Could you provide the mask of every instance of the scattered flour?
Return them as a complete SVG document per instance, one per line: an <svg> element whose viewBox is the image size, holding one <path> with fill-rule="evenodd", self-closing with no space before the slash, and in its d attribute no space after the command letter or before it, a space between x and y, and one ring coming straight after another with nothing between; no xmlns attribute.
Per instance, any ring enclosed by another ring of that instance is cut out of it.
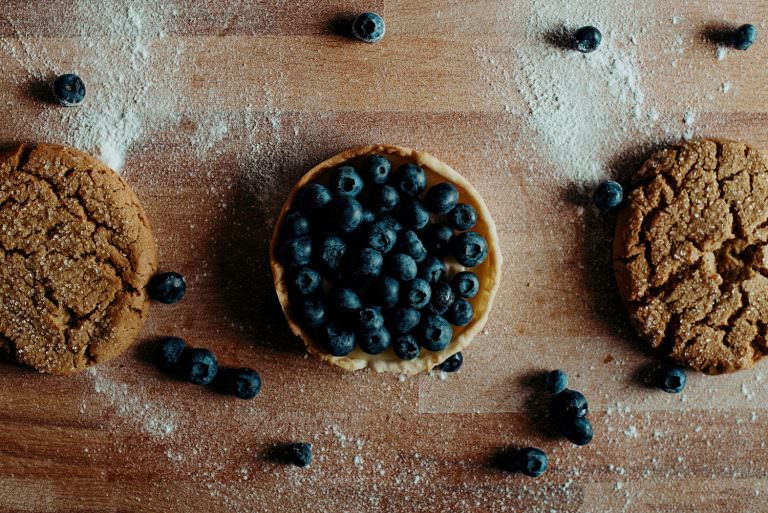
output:
<svg viewBox="0 0 768 513"><path fill-rule="evenodd" d="M721 61L725 59L728 53L728 51L727 47L721 46L719 46L716 50L716 57L718 61Z"/></svg>

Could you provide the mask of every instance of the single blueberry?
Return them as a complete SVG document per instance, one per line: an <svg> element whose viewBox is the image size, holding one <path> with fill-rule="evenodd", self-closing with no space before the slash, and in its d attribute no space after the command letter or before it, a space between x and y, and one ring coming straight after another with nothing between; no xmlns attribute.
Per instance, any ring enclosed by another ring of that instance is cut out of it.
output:
<svg viewBox="0 0 768 513"><path fill-rule="evenodd" d="M593 196L593 200L596 206L602 211L609 211L618 207L623 202L623 189L621 185L614 181L610 180L602 183L595 189Z"/></svg>
<svg viewBox="0 0 768 513"><path fill-rule="evenodd" d="M333 199L332 193L323 185L315 183L309 183L298 192L294 206L309 216L313 216L321 213L325 208Z"/></svg>
<svg viewBox="0 0 768 513"><path fill-rule="evenodd" d="M423 320L420 326L420 341L422 346L431 351L441 351L447 347L450 343L452 338L452 329L449 323L442 317L438 315L427 315Z"/></svg>
<svg viewBox="0 0 768 513"><path fill-rule="evenodd" d="M413 230L407 230L400 233L397 243L397 248L399 252L409 255L417 264L423 261L427 256L427 251L418 235Z"/></svg>
<svg viewBox="0 0 768 513"><path fill-rule="evenodd" d="M443 279L446 274L446 270L444 262L439 258L432 256L428 256L418 265L418 277L423 279L430 283L435 283Z"/></svg>
<svg viewBox="0 0 768 513"><path fill-rule="evenodd" d="M341 197L334 200L329 206L327 222L330 227L344 233L350 233L355 231L361 223L363 219L363 210L362 206L356 199L348 197Z"/></svg>
<svg viewBox="0 0 768 513"><path fill-rule="evenodd" d="M668 393L680 393L684 388L687 380L685 370L678 366L665 365L659 368L656 372L656 384L659 388Z"/></svg>
<svg viewBox="0 0 768 513"><path fill-rule="evenodd" d="M398 213L398 217L404 226L413 229L419 230L427 226L430 220L429 213L417 199L408 199L403 202Z"/></svg>
<svg viewBox="0 0 768 513"><path fill-rule="evenodd" d="M455 275L453 279L453 284L454 290L458 296L465 298L473 298L479 291L480 285L479 280L476 274L470 271L463 271Z"/></svg>
<svg viewBox="0 0 768 513"><path fill-rule="evenodd" d="M368 246L380 252L385 254L392 250L397 240L397 235L394 229L386 223L381 221L376 221L369 228L366 240Z"/></svg>
<svg viewBox="0 0 768 513"><path fill-rule="evenodd" d="M757 38L757 31L756 27L750 24L741 25L733 34L731 43L736 49L744 51L751 47Z"/></svg>
<svg viewBox="0 0 768 513"><path fill-rule="evenodd" d="M297 295L309 295L315 293L318 289L321 283L322 279L321 275L316 271L308 267L301 267L291 274L289 285L291 291Z"/></svg>
<svg viewBox="0 0 768 513"><path fill-rule="evenodd" d="M371 207L373 211L379 214L384 214L393 211L399 203L400 197L396 189L389 185L385 185L372 190L370 197Z"/></svg>
<svg viewBox="0 0 768 513"><path fill-rule="evenodd" d="M573 417L566 419L562 428L562 433L568 440L577 445L583 446L589 443L593 438L593 428L589 420L585 417Z"/></svg>
<svg viewBox="0 0 768 513"><path fill-rule="evenodd" d="M304 236L298 238L286 240L281 244L279 254L281 262L285 265L291 267L296 267L305 266L310 263L312 252L312 243L309 237Z"/></svg>
<svg viewBox="0 0 768 513"><path fill-rule="evenodd" d="M359 276L375 277L380 276L384 261L382 253L371 248L362 248L357 255L357 257L354 263L354 273Z"/></svg>
<svg viewBox="0 0 768 513"><path fill-rule="evenodd" d="M451 248L454 258L462 265L466 267L474 267L479 265L488 257L488 246L485 238L481 235L475 232L462 232L451 239Z"/></svg>
<svg viewBox="0 0 768 513"><path fill-rule="evenodd" d="M283 457L287 462L295 466L303 468L309 466L312 460L312 445L309 443L300 442L302 443L294 443L290 444L283 449L284 452Z"/></svg>
<svg viewBox="0 0 768 513"><path fill-rule="evenodd" d="M388 265L389 273L398 280L405 282L415 279L417 275L417 265L413 258L403 253L395 253L388 258Z"/></svg>
<svg viewBox="0 0 768 513"><path fill-rule="evenodd" d="M424 203L429 211L439 215L447 214L452 211L458 202L459 196L458 190L452 183L444 182L430 188L425 197Z"/></svg>
<svg viewBox="0 0 768 513"><path fill-rule="evenodd" d="M363 216L361 224L369 224L375 221L376 219L376 214L372 211L368 209L364 208L363 209Z"/></svg>
<svg viewBox="0 0 768 513"><path fill-rule="evenodd" d="M383 215L378 220L387 224L398 233L403 230L403 226L394 216L390 215Z"/></svg>
<svg viewBox="0 0 768 513"><path fill-rule="evenodd" d="M455 295L450 285L444 281L439 281L433 284L432 283L431 299L428 308L431 312L441 315L443 315L454 302L455 298Z"/></svg>
<svg viewBox="0 0 768 513"><path fill-rule="evenodd" d="M381 328L371 333L361 334L358 338L358 344L361 350L369 354L379 354L389 348L391 341L391 337L389 331L385 328Z"/></svg>
<svg viewBox="0 0 768 513"><path fill-rule="evenodd" d="M321 300L314 297L301 297L295 304L295 311L300 324L306 328L316 328L322 326L326 320L326 310Z"/></svg>
<svg viewBox="0 0 768 513"><path fill-rule="evenodd" d="M420 278L417 278L404 284L402 288L403 292L402 302L407 306L411 306L416 309L422 309L430 302L431 296L431 289L428 282Z"/></svg>
<svg viewBox="0 0 768 513"><path fill-rule="evenodd" d="M372 284L367 293L367 298L370 303L386 308L392 308L396 306L399 301L400 285L398 280L389 276L384 276Z"/></svg>
<svg viewBox="0 0 768 513"><path fill-rule="evenodd" d="M381 155L371 155L364 160L360 168L360 173L365 182L370 184L383 185L388 181L391 170L391 164L388 159Z"/></svg>
<svg viewBox="0 0 768 513"><path fill-rule="evenodd" d="M450 242L454 234L453 230L448 226L444 224L432 224L424 231L423 238L423 242L429 253L439 257L444 257L450 254Z"/></svg>
<svg viewBox="0 0 768 513"><path fill-rule="evenodd" d="M317 242L317 253L316 258L323 267L330 270L336 270L340 268L347 249L346 244L342 238L334 234L323 234Z"/></svg>
<svg viewBox="0 0 768 513"><path fill-rule="evenodd" d="M447 218L449 225L453 228L460 231L468 230L474 227L477 221L477 213L474 207L469 204L459 204L448 214Z"/></svg>
<svg viewBox="0 0 768 513"><path fill-rule="evenodd" d="M226 388L229 393L241 399L251 399L260 394L262 383L259 373L254 370L249 368L240 368L226 372Z"/></svg>
<svg viewBox="0 0 768 513"><path fill-rule="evenodd" d="M393 178L392 183L399 193L405 196L413 198L418 197L426 188L426 176L424 170L418 165L412 163L408 163L402 165L396 169Z"/></svg>
<svg viewBox="0 0 768 513"><path fill-rule="evenodd" d="M552 417L556 420L560 422L573 417L585 417L588 413L588 403L584 395L577 391L566 388L554 397L551 406Z"/></svg>
<svg viewBox="0 0 768 513"><path fill-rule="evenodd" d="M355 334L352 330L347 330L343 328L336 322L332 321L325 325L323 332L325 341L325 346L329 353L334 356L339 357L345 356L352 352L355 346L356 341Z"/></svg>
<svg viewBox="0 0 768 513"><path fill-rule="evenodd" d="M589 53L595 51L600 46L602 39L602 34L598 29L592 26L586 26L577 30L574 34L574 48L580 52L585 53Z"/></svg>
<svg viewBox="0 0 768 513"><path fill-rule="evenodd" d="M461 352L457 352L452 355L436 367L443 372L451 373L459 370L463 363L463 356Z"/></svg>
<svg viewBox="0 0 768 513"><path fill-rule="evenodd" d="M453 325L458 326L464 326L470 323L474 316L474 310L471 304L464 299L458 299L452 303L445 314L446 319Z"/></svg>
<svg viewBox="0 0 768 513"><path fill-rule="evenodd" d="M194 384L205 385L211 383L216 376L218 371L218 363L212 352L206 349L200 348L193 348L184 352L180 361L181 375L188 381Z"/></svg>
<svg viewBox="0 0 768 513"><path fill-rule="evenodd" d="M339 197L349 197L353 198L358 196L362 191L364 186L362 178L358 174L352 166L342 166L335 170L330 183L332 192Z"/></svg>
<svg viewBox="0 0 768 513"><path fill-rule="evenodd" d="M186 343L183 339L176 337L167 337L161 341L157 348L156 359L157 364L162 370L169 371L174 369L178 363L186 347Z"/></svg>
<svg viewBox="0 0 768 513"><path fill-rule="evenodd" d="M284 217L281 230L281 237L284 239L290 239L304 236L310 234L310 223L306 216L298 211L294 210L288 212Z"/></svg>
<svg viewBox="0 0 768 513"><path fill-rule="evenodd" d="M345 315L360 310L363 306L362 302L357 293L350 288L344 287L334 287L329 293L327 299L328 306L340 315Z"/></svg>
<svg viewBox="0 0 768 513"><path fill-rule="evenodd" d="M544 451L537 448L527 448L519 450L517 456L518 462L516 466L523 474L532 477L538 477L545 473L548 467L548 459Z"/></svg>
<svg viewBox="0 0 768 513"><path fill-rule="evenodd" d="M357 311L357 328L361 334L370 334L379 331L384 325L384 317L379 307L367 307Z"/></svg>
<svg viewBox="0 0 768 513"><path fill-rule="evenodd" d="M567 374L563 371L559 369L547 373L545 381L545 390L554 394L559 394L565 390L568 383L568 379Z"/></svg>
<svg viewBox="0 0 768 513"><path fill-rule="evenodd" d="M186 282L184 278L181 274L174 272L166 272L155 275L148 284L148 293L153 300L166 304L173 304L179 302L184 297L186 289Z"/></svg>
<svg viewBox="0 0 768 513"><path fill-rule="evenodd" d="M382 39L385 33L385 23L382 17L376 13L370 12L365 12L356 17L352 25L352 34L359 40L368 43L375 43Z"/></svg>
<svg viewBox="0 0 768 513"><path fill-rule="evenodd" d="M392 314L390 325L392 331L397 334L403 334L408 333L418 326L421 318L419 311L411 307L401 307Z"/></svg>
<svg viewBox="0 0 768 513"><path fill-rule="evenodd" d="M86 92L85 84L80 77L74 74L64 74L57 77L54 81L52 86L53 94L59 104L67 107L74 106L80 103L84 100Z"/></svg>
<svg viewBox="0 0 768 513"><path fill-rule="evenodd" d="M397 337L394 343L393 348L396 355L403 360L412 360L418 357L420 353L420 348L418 343L414 337L408 333Z"/></svg>

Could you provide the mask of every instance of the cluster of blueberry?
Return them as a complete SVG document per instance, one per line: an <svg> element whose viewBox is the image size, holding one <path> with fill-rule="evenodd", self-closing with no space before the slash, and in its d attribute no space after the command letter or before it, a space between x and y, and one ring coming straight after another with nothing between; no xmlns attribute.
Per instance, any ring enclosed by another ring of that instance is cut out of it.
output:
<svg viewBox="0 0 768 513"><path fill-rule="evenodd" d="M550 416L563 436L576 445L585 445L592 441L593 435L593 427L587 418L588 410L588 402L582 393L567 388L567 375L561 370L555 370L548 374L546 381L546 389L555 395L551 403Z"/></svg>
<svg viewBox="0 0 768 513"><path fill-rule="evenodd" d="M428 189L425 170L413 163L403 164L393 171L390 161L382 155L370 155L356 169L347 165L335 169L327 186L314 182L300 189L290 211L285 215L281 228L280 262L287 267L286 282L294 315L303 328L312 331L332 356L346 356L357 347L369 354L379 354L391 347L402 360L417 359L421 350L442 351L452 342L453 326L465 326L474 318L474 310L469 300L479 292L480 282L475 273L464 270L455 274L450 283L444 259L451 257L465 268L478 266L488 257L488 243L482 235L470 230L477 223L477 211L469 204L459 202L459 191L452 183L442 182ZM442 370L456 370L462 361L459 355Z"/></svg>

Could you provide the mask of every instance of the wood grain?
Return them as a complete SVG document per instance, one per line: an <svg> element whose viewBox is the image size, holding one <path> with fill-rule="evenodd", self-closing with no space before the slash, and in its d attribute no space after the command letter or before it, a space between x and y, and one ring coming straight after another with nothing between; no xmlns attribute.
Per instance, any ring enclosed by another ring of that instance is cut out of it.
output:
<svg viewBox="0 0 768 513"><path fill-rule="evenodd" d="M189 295L177 306L154 305L142 337L128 354L91 374L55 379L3 364L0 373L0 512L15 513L371 511L376 512L491 512L514 511L595 512L759 512L768 487L766 367L723 377L690 376L685 393L675 397L644 387L637 376L655 358L634 339L614 288L608 258L612 220L591 210L586 191L553 179L547 157L531 150L535 137L524 125L529 109L504 72L513 68L536 2L435 0L336 1L183 2L165 37L148 39L153 100L173 104L173 114L157 121L131 146L123 173L143 202L153 223L163 268L187 275ZM486 331L465 354L465 367L445 380L436 375L405 379L368 373L346 374L307 357L286 329L272 293L265 244L285 194L306 169L343 149L378 141L425 149L457 169L476 186L495 215L505 261L503 282ZM691 105L697 105L697 134L743 139L768 150L768 45L761 41L748 52L719 60L700 32L709 24L754 22L764 34L768 5L758 0L730 4L695 0L672 8L666 1L626 2L626 23L639 38L636 51L648 105L659 105L664 120L680 125ZM0 143L46 138L65 143L66 124L37 94L39 82L75 63L113 58L121 66L121 42L99 23L82 25L65 15L72 1L32 2L0 1L0 104ZM262 395L248 403L165 377L150 362L155 340L172 334L214 350L223 364L255 367L265 380ZM594 443L580 449L550 435L541 417L547 401L533 385L537 372L562 367L589 399L596 432ZM550 470L537 480L503 472L490 464L501 447L530 445L543 448L550 456ZM363 8L382 12L388 21L387 37L378 45L360 45L338 34L335 22ZM295 440L312 441L316 459L309 469L287 468L267 458L272 444ZM653 140L628 138L625 146L612 149L625 175L651 149ZM106 77L102 66L77 69L96 90ZM208 149L205 135L215 120L228 128ZM616 2L584 2L591 5L616 10ZM685 52L669 50L680 35ZM733 85L733 95L719 93L725 81ZM495 68L479 56L495 55Z"/></svg>

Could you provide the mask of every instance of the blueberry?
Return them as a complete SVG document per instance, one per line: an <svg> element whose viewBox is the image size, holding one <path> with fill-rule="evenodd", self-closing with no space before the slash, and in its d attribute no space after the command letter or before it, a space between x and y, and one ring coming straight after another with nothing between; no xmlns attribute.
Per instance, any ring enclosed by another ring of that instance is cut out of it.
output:
<svg viewBox="0 0 768 513"><path fill-rule="evenodd" d="M420 353L420 348L418 343L412 335L407 334L398 336L395 341L393 347L395 353L401 360L412 360L418 357Z"/></svg>
<svg viewBox="0 0 768 513"><path fill-rule="evenodd" d="M368 209L364 208L363 209L363 216L361 224L369 224L375 221L376 219L376 214L372 211Z"/></svg>
<svg viewBox="0 0 768 513"><path fill-rule="evenodd" d="M384 261L383 256L380 252L370 248L364 248L360 250L354 263L354 273L359 276L375 277L380 275Z"/></svg>
<svg viewBox="0 0 768 513"><path fill-rule="evenodd" d="M439 281L433 284L432 285L431 299L428 308L432 312L441 315L443 315L453 303L455 299L454 293L450 285L444 281Z"/></svg>
<svg viewBox="0 0 768 513"><path fill-rule="evenodd" d="M548 459L545 453L541 450L537 448L526 448L518 451L516 459L518 460L516 466L519 471L528 476L533 477L538 477L545 473L548 467Z"/></svg>
<svg viewBox="0 0 768 513"><path fill-rule="evenodd" d="M474 310L471 303L463 299L458 299L452 303L445 314L446 319L453 325L458 326L464 326L470 323L474 316Z"/></svg>
<svg viewBox="0 0 768 513"><path fill-rule="evenodd" d="M408 333L418 326L421 316L417 309L410 307L401 307L395 311L391 318L390 327L393 332L397 334L403 334Z"/></svg>
<svg viewBox="0 0 768 513"><path fill-rule="evenodd" d="M228 392L241 399L251 399L260 394L262 383L259 373L254 370L249 368L240 368L226 373L226 387Z"/></svg>
<svg viewBox="0 0 768 513"><path fill-rule="evenodd" d="M424 203L429 211L439 215L447 214L452 211L457 204L459 197L458 189L452 184L447 182L443 182L430 188L425 197Z"/></svg>
<svg viewBox="0 0 768 513"><path fill-rule="evenodd" d="M370 302L383 308L392 308L397 305L399 301L400 285L398 280L389 276L384 276L373 284L368 290L367 296Z"/></svg>
<svg viewBox="0 0 768 513"><path fill-rule="evenodd" d="M366 240L368 246L384 254L388 253L394 246L397 239L397 235L394 229L386 223L381 221L377 221L370 226Z"/></svg>
<svg viewBox="0 0 768 513"><path fill-rule="evenodd" d="M678 366L674 366L664 365L656 371L656 384L659 388L668 393L680 393L684 388L686 384L686 374L684 369Z"/></svg>
<svg viewBox="0 0 768 513"><path fill-rule="evenodd" d="M341 197L334 200L329 207L327 221L329 226L344 233L350 233L355 231L361 223L363 218L363 210L362 206L356 199L348 197Z"/></svg>
<svg viewBox="0 0 768 513"><path fill-rule="evenodd" d="M454 234L453 230L448 226L444 224L431 224L425 231L423 235L423 242L430 254L441 257L447 256L450 252L450 242Z"/></svg>
<svg viewBox="0 0 768 513"><path fill-rule="evenodd" d="M365 352L369 354L378 354L389 348L391 341L391 337L389 331L385 328L381 328L369 334L361 334L358 340L359 347Z"/></svg>
<svg viewBox="0 0 768 513"><path fill-rule="evenodd" d="M349 197L353 198L358 196L362 191L364 186L362 178L358 174L352 166L342 166L335 170L330 183L332 192L339 197Z"/></svg>
<svg viewBox="0 0 768 513"><path fill-rule="evenodd" d="M584 395L577 391L566 388L554 397L551 406L552 417L557 420L561 421L574 417L585 417L588 413L588 404Z"/></svg>
<svg viewBox="0 0 768 513"><path fill-rule="evenodd" d="M461 352L457 352L445 360L436 367L443 372L451 373L459 370L463 363L463 356Z"/></svg>
<svg viewBox="0 0 768 513"><path fill-rule="evenodd" d="M344 329L339 325L333 321L325 325L323 332L325 344L326 348L331 355L339 357L348 355L354 349L356 341L355 335L353 331Z"/></svg>
<svg viewBox="0 0 768 513"><path fill-rule="evenodd" d="M410 163L406 163L397 168L393 176L392 183L399 193L407 197L415 198L421 194L426 188L426 176L424 170L416 164Z"/></svg>
<svg viewBox="0 0 768 513"><path fill-rule="evenodd" d="M403 303L408 306L418 309L422 309L430 302L431 296L431 289L428 282L420 278L417 278L403 285Z"/></svg>
<svg viewBox="0 0 768 513"><path fill-rule="evenodd" d="M337 235L333 234L325 234L318 239L317 243L316 258L323 267L332 270L336 270L341 266L347 247L343 239Z"/></svg>
<svg viewBox="0 0 768 513"><path fill-rule="evenodd" d="M623 200L623 190L621 185L614 181L609 180L602 183L595 189L593 196L593 200L596 206L602 211L609 211L619 206Z"/></svg>
<svg viewBox="0 0 768 513"><path fill-rule="evenodd" d="M295 312L298 318L300 324L306 328L316 328L322 326L326 320L326 311L324 305L318 298L312 297L302 297L295 304Z"/></svg>
<svg viewBox="0 0 768 513"><path fill-rule="evenodd" d="M384 318L380 308L378 307L367 307L358 311L357 316L357 326L360 333L365 335L377 332L384 326Z"/></svg>
<svg viewBox="0 0 768 513"><path fill-rule="evenodd" d="M404 282L410 281L416 278L417 274L417 265L413 258L403 253L397 253L390 256L388 260L388 266L390 274L397 279Z"/></svg>
<svg viewBox="0 0 768 513"><path fill-rule="evenodd" d="M151 298L165 304L173 304L178 302L184 297L186 289L186 282L184 278L181 274L174 272L164 272L154 276L148 285L148 292Z"/></svg>
<svg viewBox="0 0 768 513"><path fill-rule="evenodd" d="M589 420L585 417L574 417L566 419L562 429L562 433L568 440L577 445L583 446L589 443L593 438L593 428Z"/></svg>
<svg viewBox="0 0 768 513"><path fill-rule="evenodd" d="M365 182L370 184L383 185L388 181L391 170L391 164L388 159L380 155L371 155L364 160L360 168L360 173Z"/></svg>
<svg viewBox="0 0 768 513"><path fill-rule="evenodd" d="M284 265L291 267L299 267L309 264L312 252L312 243L310 238L306 236L287 240L281 244L279 252L280 260Z"/></svg>
<svg viewBox="0 0 768 513"><path fill-rule="evenodd" d="M739 27L734 33L732 37L732 44L736 49L744 51L751 47L757 38L757 31L754 25L746 24Z"/></svg>
<svg viewBox="0 0 768 513"><path fill-rule="evenodd" d="M577 30L574 34L574 48L580 52L585 53L589 53L595 51L601 43L602 39L602 34L597 28L590 26L586 26Z"/></svg>
<svg viewBox="0 0 768 513"><path fill-rule="evenodd" d="M309 183L298 192L294 206L306 214L312 216L316 215L322 212L325 208L333 199L332 193L323 185L315 183Z"/></svg>
<svg viewBox="0 0 768 513"><path fill-rule="evenodd" d="M373 211L379 214L384 214L393 211L399 203L400 197L396 189L388 184L381 187L378 187L371 192L370 199Z"/></svg>
<svg viewBox="0 0 768 513"><path fill-rule="evenodd" d="M321 283L322 279L321 275L316 271L308 267L303 267L296 270L292 275L289 284L290 289L294 294L301 295L309 295L315 293L318 289Z"/></svg>
<svg viewBox="0 0 768 513"><path fill-rule="evenodd" d="M413 258L416 263L422 262L427 257L427 251L418 235L413 230L407 230L400 233L397 243L397 248L399 252L406 254Z"/></svg>
<svg viewBox="0 0 768 513"><path fill-rule="evenodd" d="M403 226L394 216L390 215L385 215L381 217L380 216L379 221L386 223L388 225L398 233L403 230Z"/></svg>
<svg viewBox="0 0 768 513"><path fill-rule="evenodd" d="M303 468L309 466L312 460L312 445L309 443L294 443L290 444L283 449L284 453L283 456L286 461L291 464Z"/></svg>
<svg viewBox="0 0 768 513"><path fill-rule="evenodd" d="M428 256L425 260L420 263L418 267L418 277L423 279L430 283L435 283L443 279L446 273L446 270L444 262L438 258L433 256Z"/></svg>
<svg viewBox="0 0 768 513"><path fill-rule="evenodd" d="M310 223L306 216L300 212L295 210L293 211L289 211L284 217L281 230L281 235L283 239L290 239L304 236L310 234Z"/></svg>
<svg viewBox="0 0 768 513"><path fill-rule="evenodd" d="M567 374L563 371L558 369L550 372L546 375L545 384L545 390L554 394L559 394L565 390L567 386L568 380Z"/></svg>
<svg viewBox="0 0 768 513"><path fill-rule="evenodd" d="M382 39L385 33L385 24L383 18L378 14L371 12L365 12L356 17L352 25L352 34L359 40L368 43L375 43Z"/></svg>
<svg viewBox="0 0 768 513"><path fill-rule="evenodd" d="M454 229L462 231L468 230L474 227L477 221L477 213L474 207L469 204L459 204L448 214L447 218L449 225Z"/></svg>
<svg viewBox="0 0 768 513"><path fill-rule="evenodd" d="M429 213L417 199L408 199L402 203L401 207L398 213L400 220L405 227L416 229L418 230L424 228L430 221Z"/></svg>
<svg viewBox="0 0 768 513"><path fill-rule="evenodd" d="M480 284L477 275L470 271L465 271L456 274L453 279L453 284L454 290L458 296L465 298L472 298L479 292Z"/></svg>
<svg viewBox="0 0 768 513"><path fill-rule="evenodd" d="M184 352L180 362L181 374L186 380L194 384L202 385L206 385L212 382L218 371L218 364L216 359L212 352L206 349L200 348L194 348Z"/></svg>
<svg viewBox="0 0 768 513"><path fill-rule="evenodd" d="M345 315L360 310L363 306L362 302L356 292L350 288L344 287L336 287L329 292L327 299L327 301L330 307L336 312L341 315Z"/></svg>
<svg viewBox="0 0 768 513"><path fill-rule="evenodd" d="M157 348L156 359L157 365L164 370L169 371L175 368L179 361L186 347L186 343L183 339L175 337L167 337L161 341Z"/></svg>
<svg viewBox="0 0 768 513"><path fill-rule="evenodd" d="M54 81L52 86L53 94L59 104L68 107L77 105L83 101L86 93L86 89L84 83L80 77L74 74L64 74L57 77Z"/></svg>
<svg viewBox="0 0 768 513"><path fill-rule="evenodd" d="M438 315L427 315L423 320L420 326L420 340L422 346L431 351L440 351L444 349L450 344L452 337L452 329L449 323L442 317Z"/></svg>
<svg viewBox="0 0 768 513"><path fill-rule="evenodd" d="M488 246L484 236L472 231L460 233L451 239L451 248L454 258L462 265L466 267L474 267L479 265L488 257Z"/></svg>

